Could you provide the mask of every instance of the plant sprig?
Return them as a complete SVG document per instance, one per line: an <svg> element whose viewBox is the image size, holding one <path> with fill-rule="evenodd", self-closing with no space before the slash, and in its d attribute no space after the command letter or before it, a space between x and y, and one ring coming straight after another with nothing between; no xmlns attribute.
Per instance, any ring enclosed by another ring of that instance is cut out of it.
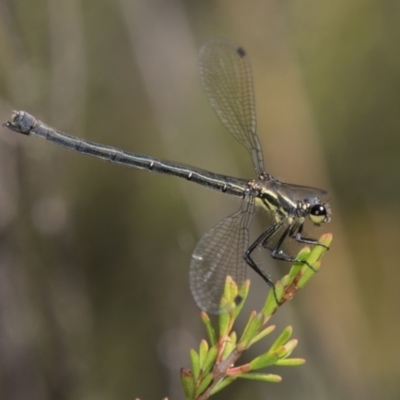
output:
<svg viewBox="0 0 400 400"><path fill-rule="evenodd" d="M292 299L297 292L305 286L320 268L320 261L323 255L330 245L332 240L332 234L323 234L319 240L320 246L315 246L312 250L307 246L302 249L296 258L302 261L293 264L288 274L275 283L275 290L271 290L260 312L252 311L241 335L237 335L233 328L234 323L240 313L249 291L250 281L248 280L239 286L228 276L226 280L224 292L221 301L221 308L225 311L219 315L218 330L214 327L209 317L205 312L201 312L201 319L205 325L209 341L202 339L198 350L190 350L191 369L182 368L181 373L181 380L187 400L204 400L226 387L238 378L255 380L273 383L279 383L283 378L275 374L258 372L258 370L272 366L298 366L304 364L305 360L301 358L289 358L299 341L292 339L292 327L288 326L281 333L268 350L247 363L235 366L240 357L254 344L267 336L275 330L275 325L266 326L271 317L283 304ZM239 296L242 300L239 304L236 300Z"/></svg>

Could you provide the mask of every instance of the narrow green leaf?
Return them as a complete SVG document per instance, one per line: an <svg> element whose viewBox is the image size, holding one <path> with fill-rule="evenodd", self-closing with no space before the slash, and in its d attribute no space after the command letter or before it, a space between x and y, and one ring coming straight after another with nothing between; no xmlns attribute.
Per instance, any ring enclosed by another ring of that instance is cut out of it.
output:
<svg viewBox="0 0 400 400"><path fill-rule="evenodd" d="M248 348L251 341L260 331L262 327L264 320L264 314L260 313L259 313L253 316L253 318L249 319L247 326L246 326L241 338L238 344L238 348L240 352L241 351Z"/></svg>
<svg viewBox="0 0 400 400"><path fill-rule="evenodd" d="M285 354L284 356L285 358L289 356L298 344L298 340L296 339L291 339L293 340L289 340L284 346L281 346L284 348Z"/></svg>
<svg viewBox="0 0 400 400"><path fill-rule="evenodd" d="M233 280L233 278L229 276L227 280L227 285L229 292L228 292L226 297L233 302L236 298L238 294L238 287L237 282Z"/></svg>
<svg viewBox="0 0 400 400"><path fill-rule="evenodd" d="M291 268L288 275L288 282L292 282L299 272L304 266L304 263L298 262L299 263L294 263ZM309 256L311 250L307 245L306 247L302 248L298 254L296 258L299 260L306 260Z"/></svg>
<svg viewBox="0 0 400 400"><path fill-rule="evenodd" d="M275 341L271 347L271 350L277 350L279 347L284 345L290 338L292 334L293 330L291 326L287 326L281 333Z"/></svg>
<svg viewBox="0 0 400 400"><path fill-rule="evenodd" d="M319 243L323 245L318 245L314 246L306 260L309 265L304 265L302 271L301 270L302 275L298 283L298 288L303 288L315 274L315 271L319 270L321 265L320 261L327 250L330 246L332 241L332 234L323 234L319 239ZM312 268L309 268L311 264Z"/></svg>
<svg viewBox="0 0 400 400"><path fill-rule="evenodd" d="M279 360L274 364L277 366L299 366L305 364L306 360L305 359L297 358L289 358L285 359L281 359Z"/></svg>
<svg viewBox="0 0 400 400"><path fill-rule="evenodd" d="M195 388L195 382L191 371L187 369L183 368L182 368L180 372L180 375L181 381L185 395L186 399L192 399L194 398Z"/></svg>
<svg viewBox="0 0 400 400"><path fill-rule="evenodd" d="M215 345L217 342L215 330L208 315L203 310L201 313L201 318L203 322L205 325L208 336L211 346Z"/></svg>
<svg viewBox="0 0 400 400"><path fill-rule="evenodd" d="M245 346L247 344L243 343L243 338L247 336L247 333L249 329L252 324L254 319L257 315L257 313L256 311L252 311L249 316L247 323L243 331L241 339L240 338L239 343L238 345L241 352L245 347Z"/></svg>
<svg viewBox="0 0 400 400"><path fill-rule="evenodd" d="M239 286L238 291L237 298L236 296L235 302L236 306L234 310L233 315L234 320L237 320L236 319L243 307L248 295L250 286L250 280L246 280L243 284Z"/></svg>
<svg viewBox="0 0 400 400"><path fill-rule="evenodd" d="M319 243L322 245L318 245L314 246L309 257L307 259L311 264L317 261L321 260L321 259L330 246L332 241L332 234L323 234L319 239Z"/></svg>
<svg viewBox="0 0 400 400"><path fill-rule="evenodd" d="M205 360L207 356L208 350L208 344L204 339L202 340L201 340L199 348L199 360L200 370L203 370L203 365Z"/></svg>
<svg viewBox="0 0 400 400"><path fill-rule="evenodd" d="M269 292L267 299L262 309L263 314L267 317L271 316L275 313L279 306L276 301L277 297L278 301L281 299L284 292L284 287L281 281L277 281L274 286L275 290L275 293L273 289L272 288ZM275 299L275 295L276 293L276 298Z"/></svg>
<svg viewBox="0 0 400 400"><path fill-rule="evenodd" d="M231 276L227 276L225 283L224 292L222 297L226 299L227 303L234 303L234 302L238 295L238 288L237 283L233 280Z"/></svg>
<svg viewBox="0 0 400 400"><path fill-rule="evenodd" d="M289 283L289 276L287 275L282 276L279 280L279 282L282 286L284 289ZM275 287L277 283L278 285L278 281L275 285ZM279 298L282 296L277 297Z"/></svg>
<svg viewBox="0 0 400 400"><path fill-rule="evenodd" d="M222 354L222 360L225 360L231 353L235 348L236 347L234 343L232 341L230 336L229 336L225 339L224 343L225 345Z"/></svg>
<svg viewBox="0 0 400 400"><path fill-rule="evenodd" d="M191 370L195 381L197 381L199 377L200 371L200 363L199 354L193 349L191 349L190 352L191 366Z"/></svg>
<svg viewBox="0 0 400 400"><path fill-rule="evenodd" d="M232 331L229 336L231 341L235 346L237 342L237 336L235 331Z"/></svg>
<svg viewBox="0 0 400 400"><path fill-rule="evenodd" d="M228 377L220 380L213 388L210 393L210 395L214 395L216 393L220 391L236 380L237 376L233 377Z"/></svg>
<svg viewBox="0 0 400 400"><path fill-rule="evenodd" d="M232 326L232 322L230 313L228 312L224 312L219 315L219 335L220 337L224 337L228 335L230 330ZM223 298L221 301L221 305L223 305Z"/></svg>
<svg viewBox="0 0 400 400"><path fill-rule="evenodd" d="M206 358L204 361L202 368L204 374L208 374L211 370L213 367L218 355L218 349L216 345L213 345L209 350Z"/></svg>
<svg viewBox="0 0 400 400"><path fill-rule="evenodd" d="M247 374L238 375L239 378L255 380L272 383L278 383L282 381L282 379L279 375L271 374L251 373L245 373Z"/></svg>
<svg viewBox="0 0 400 400"><path fill-rule="evenodd" d="M275 325L271 325L261 331L260 333L253 337L249 344L249 348L251 346L258 341L262 339L274 331L276 327Z"/></svg>
<svg viewBox="0 0 400 400"><path fill-rule="evenodd" d="M253 319L256 317L257 313L256 311L252 311L249 316L247 323L243 331L242 338L243 336L244 335L245 335L251 324Z"/></svg>
<svg viewBox="0 0 400 400"><path fill-rule="evenodd" d="M324 245L323 247L318 245L313 248L308 258L307 257L307 262L312 266L314 270L318 271L321 265L320 261L327 250L325 246L329 248L331 244L332 238L332 234L325 234L320 237L319 242ZM299 280L298 285L299 288L303 288L315 274L315 272L308 265L304 265L304 266L301 272L303 274Z"/></svg>
<svg viewBox="0 0 400 400"><path fill-rule="evenodd" d="M234 319L233 317L233 313L236 306L235 300L238 294L238 288L236 282L228 275L225 282L224 291L220 304L221 312L219 316L219 330L220 336L228 335L233 324Z"/></svg>
<svg viewBox="0 0 400 400"><path fill-rule="evenodd" d="M202 380L195 391L195 398L197 398L199 396L209 387L213 380L213 376L210 372L210 374L207 374Z"/></svg>
<svg viewBox="0 0 400 400"><path fill-rule="evenodd" d="M281 357L281 354L277 351L271 351L271 350L259 356L254 359L249 363L251 370L254 370L267 367L275 364L277 360Z"/></svg>
<svg viewBox="0 0 400 400"><path fill-rule="evenodd" d="M303 265L301 272L300 271L301 276L297 283L297 288L300 289L304 288L304 287L315 275L320 269L321 265L320 261L316 261L312 263L308 262L308 264Z"/></svg>

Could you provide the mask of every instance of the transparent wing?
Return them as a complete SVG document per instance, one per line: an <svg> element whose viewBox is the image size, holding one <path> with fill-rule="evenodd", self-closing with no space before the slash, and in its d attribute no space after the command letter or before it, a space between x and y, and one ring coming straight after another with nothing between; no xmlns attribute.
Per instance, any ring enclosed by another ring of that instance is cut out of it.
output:
<svg viewBox="0 0 400 400"><path fill-rule="evenodd" d="M327 195L328 193L327 191L322 189L311 187L280 182L279 183L280 188L282 189L293 198L300 199L308 199L319 198Z"/></svg>
<svg viewBox="0 0 400 400"><path fill-rule="evenodd" d="M251 157L255 171L259 175L264 172L263 153L256 132L256 116L251 69L248 57L243 49L235 43L222 40L213 40L206 43L201 49L199 55L199 69L205 91L210 101L211 105L222 122L239 142L247 149Z"/></svg>
<svg viewBox="0 0 400 400"><path fill-rule="evenodd" d="M204 235L197 245L193 253L190 268L190 285L193 296L198 306L205 311L215 314L221 312L219 304L223 292L226 276L230 275L236 283L240 285L245 280L246 274L246 264L243 258L244 251L247 249L249 240L249 228L255 208L254 202L254 198L248 197L243 202L239 211L225 218Z"/></svg>

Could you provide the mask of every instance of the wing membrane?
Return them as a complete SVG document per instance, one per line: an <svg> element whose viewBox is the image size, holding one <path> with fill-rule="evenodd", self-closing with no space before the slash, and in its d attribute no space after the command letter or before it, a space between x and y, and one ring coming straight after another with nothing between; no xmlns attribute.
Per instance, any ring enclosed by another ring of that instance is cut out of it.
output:
<svg viewBox="0 0 400 400"><path fill-rule="evenodd" d="M221 312L219 304L223 292L226 276L230 275L236 283L240 285L245 280L246 274L246 264L243 258L244 251L247 249L249 240L249 227L251 222L255 207L253 198L249 197L244 200L240 210L222 220L204 235L197 245L193 253L190 268L190 282L191 290L196 302L201 309L211 313L217 313Z"/></svg>
<svg viewBox="0 0 400 400"><path fill-rule="evenodd" d="M251 69L248 57L243 49L235 43L222 40L213 40L206 43L201 49L199 55L199 67L204 88L212 106L221 121L233 135L249 152L257 175L261 174L264 170L262 150L256 132L256 116Z"/></svg>
<svg viewBox="0 0 400 400"><path fill-rule="evenodd" d="M327 191L322 189L294 184L279 182L279 186L285 190L285 191L290 193L294 198L305 199L310 199L323 197L329 194Z"/></svg>

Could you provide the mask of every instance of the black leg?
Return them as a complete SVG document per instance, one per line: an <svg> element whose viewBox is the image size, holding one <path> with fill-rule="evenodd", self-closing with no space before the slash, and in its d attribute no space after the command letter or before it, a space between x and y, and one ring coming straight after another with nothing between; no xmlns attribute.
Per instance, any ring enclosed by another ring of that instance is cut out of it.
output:
<svg viewBox="0 0 400 400"><path fill-rule="evenodd" d="M329 249L328 247L318 242L318 240L311 238L304 237L302 236L303 232L304 224L300 224L297 230L297 232L295 235L295 230L291 231L290 236L292 238L296 240L297 242L307 244L314 245L318 245L324 247L324 248Z"/></svg>
<svg viewBox="0 0 400 400"><path fill-rule="evenodd" d="M259 275L264 279L271 288L273 288L275 295L274 283L271 279L264 274L251 257L251 254L259 244L267 242L280 226L279 222L267 227L267 230L260 235L245 252L243 257L247 264ZM276 294L275 297L276 299Z"/></svg>
<svg viewBox="0 0 400 400"><path fill-rule="evenodd" d="M301 263L306 265L315 272L318 272L305 260L300 260L286 253L282 250L280 248L287 237L289 236L298 242L301 243L313 245L322 245L317 240L310 238L306 238L302 236L303 228L303 224L297 225L291 225L287 226L277 242L273 247L267 246L273 236L279 229L282 225L281 223L277 222L267 228L267 230L260 235L245 252L243 257L246 262L258 275L262 277L267 284L273 289L275 299L278 304L278 301L275 290L274 282L267 276L263 273L251 256L252 252L260 245L270 251L273 259L294 263Z"/></svg>
<svg viewBox="0 0 400 400"><path fill-rule="evenodd" d="M286 253L282 250L280 248L288 235L295 239L297 238L291 235L297 230L292 226L288 226L282 234L274 247L269 247L268 242L271 238L272 235L267 236L262 243L263 247L269 250L271 253L272 258L277 260L289 262L294 263L301 263L306 265L310 268L315 272L317 272L314 267L305 260L300 260ZM301 224L299 228L301 235L302 226ZM314 243L305 242L303 243L310 244ZM317 241L316 244L320 244ZM302 243L301 241L298 242Z"/></svg>
<svg viewBox="0 0 400 400"><path fill-rule="evenodd" d="M305 260L300 260L295 257L289 255L282 251L280 248L287 236L293 231L293 227L292 226L288 226L285 230L281 236L273 249L271 249L271 256L275 259L288 262L297 263L301 263L306 265L310 268L315 272L317 272L314 267ZM265 242L265 247L269 249L267 246L267 242ZM302 229L302 224L299 229L299 230ZM304 242L307 243L309 242Z"/></svg>

